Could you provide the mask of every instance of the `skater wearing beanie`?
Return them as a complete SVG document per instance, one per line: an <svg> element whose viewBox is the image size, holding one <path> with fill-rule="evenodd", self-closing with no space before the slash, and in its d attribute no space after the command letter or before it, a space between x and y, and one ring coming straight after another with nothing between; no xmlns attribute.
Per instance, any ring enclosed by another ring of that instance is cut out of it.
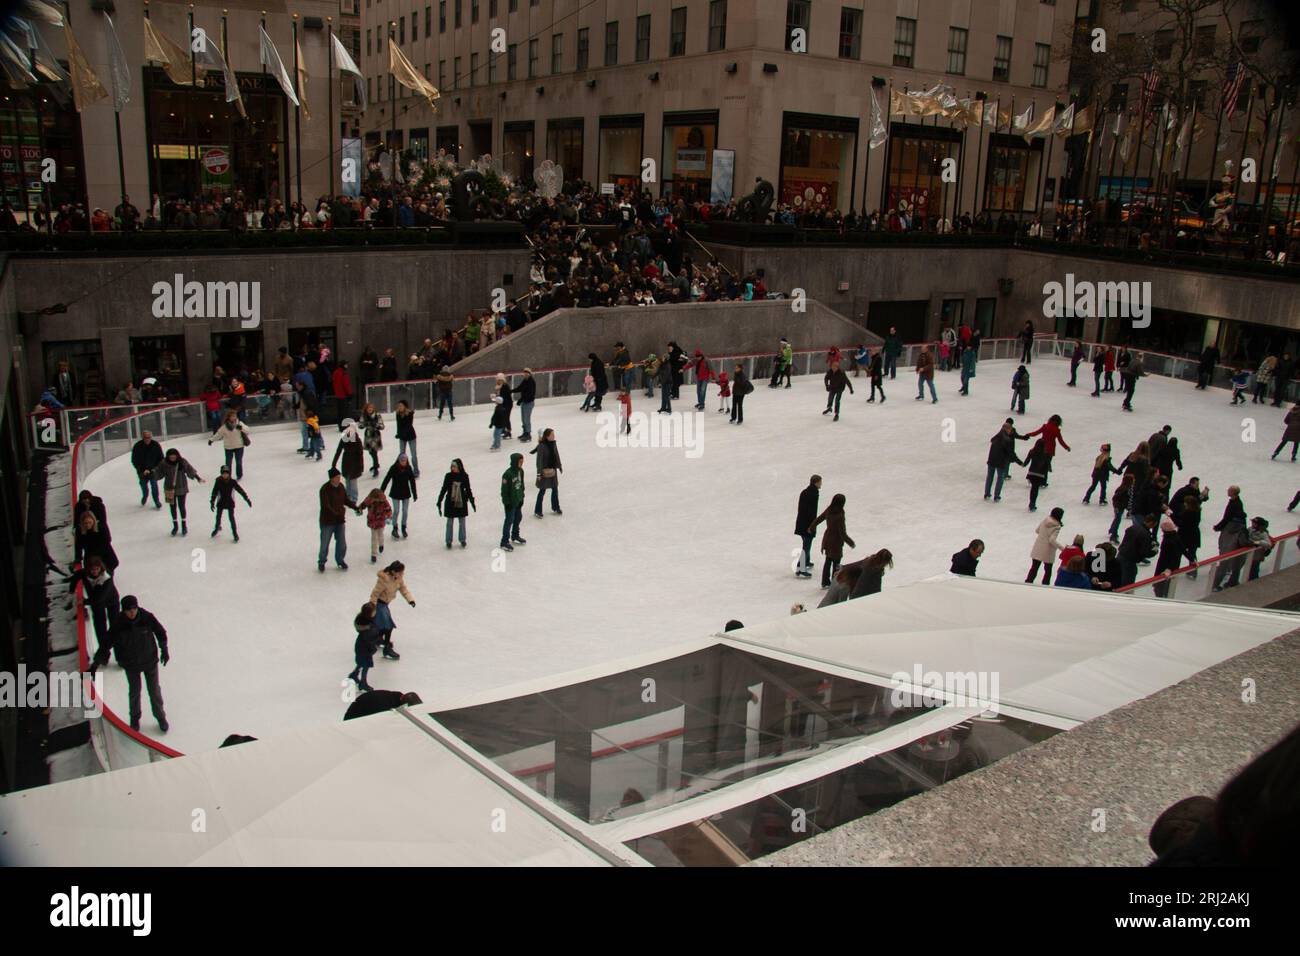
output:
<svg viewBox="0 0 1300 956"><path fill-rule="evenodd" d="M331 462L331 467L338 467L342 457L342 472L349 497L355 499L359 497L358 480L365 470L364 447L361 434L357 424L352 418L346 418L341 423L341 435Z"/></svg>
<svg viewBox="0 0 1300 956"><path fill-rule="evenodd" d="M366 523L370 530L371 550L371 564L376 563L378 554L384 552L384 530L392 514L392 507L381 488L372 488L361 504L366 513Z"/></svg>
<svg viewBox="0 0 1300 956"><path fill-rule="evenodd" d="M239 540L234 511L235 503L234 497L236 493L245 500L249 508L253 507L251 501L237 479L232 478L229 466L223 466L220 470L220 475L214 482L210 498L210 509L215 512L216 518L211 537L215 538L221 532L223 512L228 512L231 531L235 543Z"/></svg>
<svg viewBox="0 0 1300 956"><path fill-rule="evenodd" d="M418 484L417 477L405 454L400 454L396 462L391 466L381 484L381 490L387 492L391 483L393 538L408 538L407 525L410 503L418 498Z"/></svg>
<svg viewBox="0 0 1300 956"><path fill-rule="evenodd" d="M187 522L186 500L189 488L188 481L192 479L200 483L205 482L188 461L181 456L179 450L173 448L168 450L160 469L164 482L164 497L168 503L173 523L171 535L176 536L178 532L178 516L180 525L179 530L182 535L188 535Z"/></svg>
<svg viewBox="0 0 1300 956"><path fill-rule="evenodd" d="M376 607L373 603L366 603L354 618L353 626L357 634L354 645L355 668L346 676L355 682L359 690L364 691L374 690L367 682L368 671L374 666L374 654L379 645L381 636L375 625Z"/></svg>

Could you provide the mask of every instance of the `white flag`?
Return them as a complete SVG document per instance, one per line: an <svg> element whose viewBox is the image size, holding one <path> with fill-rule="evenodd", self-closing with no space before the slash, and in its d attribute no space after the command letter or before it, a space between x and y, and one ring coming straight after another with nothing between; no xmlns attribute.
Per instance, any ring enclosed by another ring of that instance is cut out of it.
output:
<svg viewBox="0 0 1300 956"><path fill-rule="evenodd" d="M336 34L331 34L334 61L339 70L353 75L356 92L356 98L362 111L366 109L365 81L362 73Z"/></svg>
<svg viewBox="0 0 1300 956"><path fill-rule="evenodd" d="M1057 119L1053 132L1058 133L1070 133L1074 122L1075 112L1075 105L1073 102L1063 111L1062 111Z"/></svg>
<svg viewBox="0 0 1300 956"><path fill-rule="evenodd" d="M1032 101L1022 114L1014 117L1013 122L1013 128L1018 130L1027 128L1032 119L1034 111L1034 105Z"/></svg>
<svg viewBox="0 0 1300 956"><path fill-rule="evenodd" d="M999 124L999 109L1000 101L994 101L990 103L986 101L983 106L983 125L997 127Z"/></svg>
<svg viewBox="0 0 1300 956"><path fill-rule="evenodd" d="M105 12L104 17L106 23L112 94L115 112L120 113L130 101L130 70L110 16Z"/></svg>
<svg viewBox="0 0 1300 956"><path fill-rule="evenodd" d="M194 53L195 65L202 70L220 71L223 75L226 102L235 104L241 116L246 118L247 114L243 103L236 76L223 52L210 35L204 44L202 49Z"/></svg>
<svg viewBox="0 0 1300 956"><path fill-rule="evenodd" d="M291 79L278 52L265 29L259 26L260 42L259 61L272 72L285 95L297 108L300 104Z"/></svg>
<svg viewBox="0 0 1300 956"><path fill-rule="evenodd" d="M887 130L884 123L879 102L874 87L871 91L872 107L872 123L869 142L869 149L875 149L887 142Z"/></svg>
<svg viewBox="0 0 1300 956"><path fill-rule="evenodd" d="M1180 129L1176 139L1176 150L1174 164L1175 168L1180 167L1183 151L1192 134L1192 126L1194 119L1195 111L1193 108L1187 115Z"/></svg>

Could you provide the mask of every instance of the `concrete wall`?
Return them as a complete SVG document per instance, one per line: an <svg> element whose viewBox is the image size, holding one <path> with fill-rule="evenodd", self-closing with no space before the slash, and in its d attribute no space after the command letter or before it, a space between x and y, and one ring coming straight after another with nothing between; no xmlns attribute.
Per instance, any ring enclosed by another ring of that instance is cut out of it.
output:
<svg viewBox="0 0 1300 956"><path fill-rule="evenodd" d="M1170 268L1019 249L895 247L849 248L811 246L749 249L713 243L707 247L730 268L741 272L764 268L764 281L770 289L803 288L809 296L860 322L865 322L869 303L874 300L929 300L927 337L937 337L940 327L940 311L943 299L963 298L967 322L973 320L976 298L997 297L994 335L1012 335L1030 318L1040 330L1051 330L1054 323L1043 316L1043 284L1053 281L1064 283L1067 272L1084 281L1150 281L1153 307L1205 316L1300 329L1300 311L1294 283ZM998 290L999 278L1013 279L1012 292L1003 296ZM1085 337L1096 335L1096 322L1085 325ZM847 291L838 291L839 283L847 283Z"/></svg>
<svg viewBox="0 0 1300 956"><path fill-rule="evenodd" d="M586 365L591 351L607 363L613 356L615 341L624 341L634 359L641 360L649 353L664 354L671 339L690 352L700 348L708 357L773 352L784 335L796 349L878 343L877 337L818 302L808 302L804 313L795 313L789 300L742 303L709 303L560 310L457 364L456 373L462 375Z"/></svg>
<svg viewBox="0 0 1300 956"><path fill-rule="evenodd" d="M28 363L35 373L33 388L44 373L43 342L101 338L106 384L118 389L129 377L131 336L185 335L189 394L198 394L211 373L210 336L214 332L239 330L239 318L155 318L152 311L154 282L170 282L178 272L188 281L260 281L262 338L265 361L274 357L277 347L287 344L290 328L336 326L339 353L354 364L365 345L397 349L401 370L413 347L447 327L459 327L470 309L486 309L497 286L516 296L527 287L527 250L409 250L389 249L292 254L253 253L236 255L139 258L12 258L10 263L20 311L35 311L55 303L68 303L67 314L39 317L26 341ZM392 309L377 309L377 295L392 295Z"/></svg>

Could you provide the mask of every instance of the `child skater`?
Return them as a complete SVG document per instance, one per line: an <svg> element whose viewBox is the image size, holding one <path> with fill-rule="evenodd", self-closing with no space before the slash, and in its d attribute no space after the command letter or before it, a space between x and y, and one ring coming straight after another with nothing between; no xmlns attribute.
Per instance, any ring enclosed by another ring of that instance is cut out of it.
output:
<svg viewBox="0 0 1300 956"><path fill-rule="evenodd" d="M882 405L886 400L883 384L883 361L882 350L877 350L870 358L869 373L871 384L871 393L867 403L874 403L877 390L879 391Z"/></svg>
<svg viewBox="0 0 1300 956"><path fill-rule="evenodd" d="M219 477L214 481L210 499L210 508L216 513L216 521L210 536L214 538L221 532L223 512L229 512L229 521L234 541L238 543L239 539L234 512L235 503L234 497L237 492L251 509L251 501L240 484L232 477L229 466L221 466Z"/></svg>
<svg viewBox="0 0 1300 956"><path fill-rule="evenodd" d="M729 379L726 372L720 372L717 379L719 387L719 394L720 404L718 412L730 412L730 406L731 388Z"/></svg>
<svg viewBox="0 0 1300 956"><path fill-rule="evenodd" d="M371 553L371 563L376 563L378 554L384 552L384 538L385 528L392 515L392 507L382 489L377 487L371 490L361 503L361 507L366 510L366 521L370 531Z"/></svg>
<svg viewBox="0 0 1300 956"><path fill-rule="evenodd" d="M1232 404L1245 403L1244 394L1250 382L1250 372L1246 369L1240 369L1231 377L1232 393Z"/></svg>
<svg viewBox="0 0 1300 956"><path fill-rule="evenodd" d="M1018 414L1024 414L1026 401L1030 393L1030 377L1025 365L1019 365L1011 383L1012 393L1011 409L1016 410Z"/></svg>
<svg viewBox="0 0 1300 956"><path fill-rule="evenodd" d="M305 460L321 461L323 457L324 441L321 431L318 417L314 414L306 419L309 437L309 450L305 456Z"/></svg>
<svg viewBox="0 0 1300 956"><path fill-rule="evenodd" d="M621 428L625 433L630 434L631 430L630 422L631 408L631 401L629 389L623 386L620 390L618 398L619 406L619 412L621 423Z"/></svg>
<svg viewBox="0 0 1300 956"><path fill-rule="evenodd" d="M363 606L354 619L354 625L357 635L354 646L355 667L347 677L356 683L358 690L369 691L373 689L367 682L368 671L374 666L374 653L380 643L380 634L375 625L376 606L372 603L368 603Z"/></svg>
<svg viewBox="0 0 1300 956"><path fill-rule="evenodd" d="M1091 495L1095 489L1100 488L1100 504L1104 506L1107 502L1107 485L1110 474L1122 474L1121 469L1114 466L1112 460L1110 443L1105 443L1100 446L1100 453L1095 460L1091 476L1091 482L1082 500L1083 504L1090 504Z"/></svg>

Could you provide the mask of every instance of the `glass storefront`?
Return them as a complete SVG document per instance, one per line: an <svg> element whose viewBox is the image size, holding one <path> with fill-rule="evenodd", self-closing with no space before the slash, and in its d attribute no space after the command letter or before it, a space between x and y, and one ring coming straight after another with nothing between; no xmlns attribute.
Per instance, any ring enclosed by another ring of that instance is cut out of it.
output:
<svg viewBox="0 0 1300 956"><path fill-rule="evenodd" d="M444 153L453 160L457 159L459 152L459 126L451 125L436 127L436 150Z"/></svg>
<svg viewBox="0 0 1300 956"><path fill-rule="evenodd" d="M430 153L429 148L429 131L427 127L409 130L408 149L414 158L423 163L428 161Z"/></svg>
<svg viewBox="0 0 1300 956"><path fill-rule="evenodd" d="M1043 139L1034 139L1027 145L1022 137L997 134L990 138L985 178L984 207L992 211L1020 212L1025 210L1027 203L1037 199L1037 181L1043 149Z"/></svg>
<svg viewBox="0 0 1300 956"><path fill-rule="evenodd" d="M515 182L527 187L533 185L534 157L534 123L530 121L505 123L503 131L503 145L502 168Z"/></svg>
<svg viewBox="0 0 1300 956"><path fill-rule="evenodd" d="M204 196L218 198L239 190L247 199L288 199L288 179L284 169L289 118L286 98L272 76L259 74L237 74L247 118L241 117L233 105L226 103L223 75L208 71L199 90L175 86L159 68L144 68L144 84L151 191L168 198Z"/></svg>
<svg viewBox="0 0 1300 956"><path fill-rule="evenodd" d="M99 339L84 340L47 341L43 343L45 380L42 385L57 386L59 382L60 362L67 362L72 377L70 398L73 405L94 404L104 399L104 388L101 375L103 367L102 344ZM69 401L62 401L67 406Z"/></svg>
<svg viewBox="0 0 1300 956"><path fill-rule="evenodd" d="M85 187L81 174L79 123L75 110L69 105L64 107L49 97L28 93L11 92L0 100L0 193L5 201L11 203L18 221L27 221L29 208L33 217L43 201L41 170L41 160L47 156L55 160L55 181L44 185L48 191L44 198L53 214L60 204L84 200Z"/></svg>
<svg viewBox="0 0 1300 956"><path fill-rule="evenodd" d="M584 121L581 117L575 118L548 120L547 127L546 157L562 167L566 181L577 181L583 178Z"/></svg>
<svg viewBox="0 0 1300 956"><path fill-rule="evenodd" d="M689 202L700 200L709 201L711 188L712 154L717 142L718 128L718 111L703 111L687 113L668 113L664 114L663 147L661 162L662 195L680 197Z"/></svg>
<svg viewBox="0 0 1300 956"><path fill-rule="evenodd" d="M247 373L262 368L262 331L212 332L211 339L211 356L213 368L220 365L227 375L237 372Z"/></svg>
<svg viewBox="0 0 1300 956"><path fill-rule="evenodd" d="M948 158L956 159L958 169L961 164L961 135L959 131L940 127L925 127L919 124L893 123L888 148L888 174L885 209L901 211L905 207L916 228L925 228L932 219L949 215L948 206L955 201L956 184L944 183L942 177L943 161Z"/></svg>
<svg viewBox="0 0 1300 956"><path fill-rule="evenodd" d="M600 117L599 133L598 184L613 183L618 186L639 186L641 180L644 116L634 115Z"/></svg>
<svg viewBox="0 0 1300 956"><path fill-rule="evenodd" d="M836 208L846 212L850 210L855 186L854 177L858 127L858 119L786 113L784 117L778 201L800 210L806 207Z"/></svg>

